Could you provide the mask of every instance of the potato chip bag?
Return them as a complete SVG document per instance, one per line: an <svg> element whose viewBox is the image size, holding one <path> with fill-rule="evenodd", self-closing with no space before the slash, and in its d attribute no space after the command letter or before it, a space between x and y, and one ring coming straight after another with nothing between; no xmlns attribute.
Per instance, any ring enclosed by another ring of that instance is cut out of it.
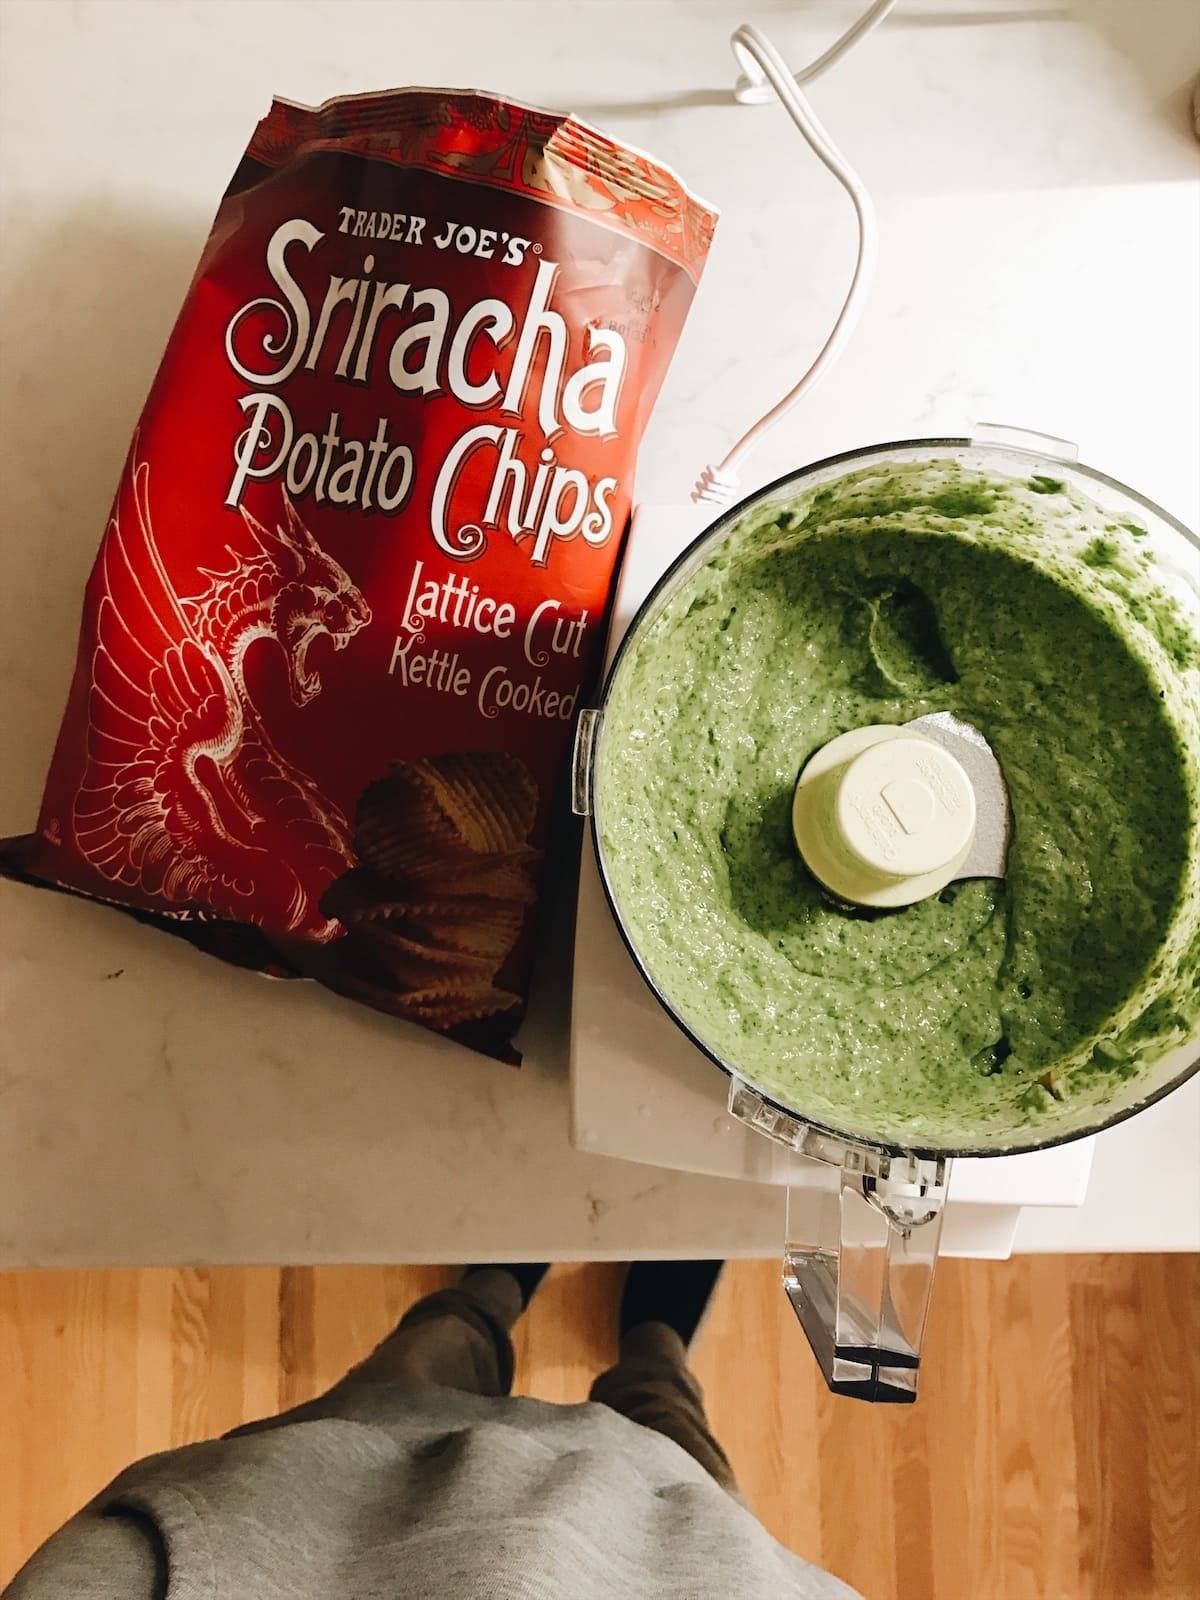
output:
<svg viewBox="0 0 1200 1600"><path fill-rule="evenodd" d="M229 960L278 974L314 976L339 991L508 1059L522 1006L547 813L568 750L580 691L597 668L610 589L627 520L637 446L695 289L716 219L666 168L577 121L476 92L405 90L333 100L314 110L276 101L254 135L224 199L146 403L86 593L77 663L35 833L3 844L0 864L8 874L111 902Z"/></svg>

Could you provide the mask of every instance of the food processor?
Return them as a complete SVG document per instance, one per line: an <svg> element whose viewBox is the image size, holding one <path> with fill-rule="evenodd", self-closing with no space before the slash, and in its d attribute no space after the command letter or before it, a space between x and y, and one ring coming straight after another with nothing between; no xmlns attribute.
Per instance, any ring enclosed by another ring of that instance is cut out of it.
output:
<svg viewBox="0 0 1200 1600"><path fill-rule="evenodd" d="M760 1084L739 1060L715 1050L682 1015L674 997L656 978L629 924L629 905L614 886L602 836L605 816L605 711L633 653L673 599L712 558L746 517L832 485L867 467L887 471L913 463L947 461L1000 478L1050 477L1087 497L1115 521L1141 527L1156 581L1171 598L1182 622L1200 642L1200 542L1182 524L1134 490L1078 460L1072 445L1024 431L986 424L969 437L902 441L851 451L791 473L727 511L692 542L647 597L620 646L597 704L581 713L574 758L573 803L577 814L589 817L599 874L615 923L644 980L676 1024L728 1078L728 1113L761 1136L839 1170L839 1207L822 1210L822 1237L792 1237L790 1206L784 1249L783 1284L831 1390L866 1400L899 1402L915 1400L922 1342L953 1158L1003 1156L1037 1150L1100 1131L1156 1102L1200 1068L1200 1039L1192 1037L1126 1081L1100 1105L1067 1102L1047 1121L1031 1124L1017 1136L981 1132L977 1142L904 1144L836 1124L804 1103L784 1101ZM973 768L968 783L981 798L978 814L991 810L990 829L976 826L968 853L956 861L951 876L1002 875L1007 822L985 769ZM970 859L978 840L983 854Z"/></svg>
<svg viewBox="0 0 1200 1600"><path fill-rule="evenodd" d="M615 883L606 854L606 713L639 646L672 601L744 523L872 469L882 476L914 464L939 463L1016 482L1045 480L1083 498L1114 523L1138 530L1147 570L1184 628L1200 642L1200 541L1164 510L1104 472L1081 464L1073 444L1026 430L980 423L969 436L874 444L798 469L728 508L690 544L646 598L615 656L597 705L580 713L573 772L573 809L589 819L601 884L616 925L645 982L678 1027L728 1078L727 1113L760 1136L838 1170L838 1205L821 1208L818 1234L796 1225L789 1198L783 1261L784 1287L831 1391L869 1401L912 1402L916 1396L923 1338L953 1160L1033 1152L1106 1129L1169 1093L1200 1067L1200 1041L1193 1035L1137 1069L1102 1099L1067 1100L1019 1131L980 1129L977 1138L898 1140L882 1130L850 1124L760 1082L732 1050L716 1048L687 1018L672 988L659 979L631 924L629 895ZM901 726L846 729L798 771L792 816L797 854L812 877L850 915L910 905L972 875L1002 878L1013 822L1003 770L979 730L943 714ZM774 91L813 150L851 197L859 227L859 256L842 311L819 356L792 391L717 464L702 470L693 498L711 505L728 505L749 450L826 371L857 320L874 260L874 216L862 185L813 116L797 85L824 68L890 7L874 6L832 49L795 76L757 30L740 28L732 43L746 74L738 97L753 101ZM1053 553L1059 566L1089 559L1067 543Z"/></svg>

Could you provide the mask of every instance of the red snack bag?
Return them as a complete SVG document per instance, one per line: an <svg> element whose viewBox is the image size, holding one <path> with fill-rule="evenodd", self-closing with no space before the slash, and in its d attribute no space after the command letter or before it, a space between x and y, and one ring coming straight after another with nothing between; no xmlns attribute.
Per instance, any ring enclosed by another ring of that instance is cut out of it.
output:
<svg viewBox="0 0 1200 1600"><path fill-rule="evenodd" d="M34 834L0 846L8 874L106 900L240 964L303 975L507 1058L520 1014L547 808L567 751L580 689L597 667L606 605L627 516L636 448L694 291L715 218L669 171L574 120L476 93L409 90L330 101L316 111L276 102L257 130L223 202L139 423L85 598L77 667Z"/></svg>

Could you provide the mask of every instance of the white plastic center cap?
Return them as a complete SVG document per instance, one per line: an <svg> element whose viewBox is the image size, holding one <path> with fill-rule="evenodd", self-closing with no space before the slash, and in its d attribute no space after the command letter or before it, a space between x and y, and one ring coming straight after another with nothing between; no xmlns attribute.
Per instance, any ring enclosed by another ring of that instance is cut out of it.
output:
<svg viewBox="0 0 1200 1600"><path fill-rule="evenodd" d="M834 894L857 905L888 907L907 905L935 894L952 879L970 851L977 823L974 789L963 767L946 748L902 726L878 725L854 730L826 744L807 764L798 781L793 804L793 828L800 853L812 873Z"/></svg>

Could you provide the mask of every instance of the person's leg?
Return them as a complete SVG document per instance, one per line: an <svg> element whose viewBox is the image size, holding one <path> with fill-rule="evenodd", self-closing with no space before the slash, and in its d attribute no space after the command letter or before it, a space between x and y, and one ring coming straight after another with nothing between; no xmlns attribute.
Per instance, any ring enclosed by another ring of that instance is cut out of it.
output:
<svg viewBox="0 0 1200 1600"><path fill-rule="evenodd" d="M514 1360L509 1332L545 1269L487 1267L471 1269L457 1285L432 1293L417 1301L380 1345L324 1394L287 1412L236 1428L232 1436L329 1416L351 1416L369 1413L373 1408L372 1395L407 1389L444 1387L482 1396L505 1396L511 1388Z"/></svg>
<svg viewBox="0 0 1200 1600"><path fill-rule="evenodd" d="M709 1426L699 1382L687 1367L687 1348L674 1330L659 1322L647 1322L621 1336L618 1362L594 1381L590 1398L671 1439L703 1466L724 1490L739 1495L732 1467Z"/></svg>
<svg viewBox="0 0 1200 1600"><path fill-rule="evenodd" d="M740 1498L732 1467L712 1431L705 1412L701 1386L688 1366L688 1343L693 1338L717 1278L721 1262L639 1263L632 1265L623 1294L618 1362L593 1383L590 1398L672 1439L704 1467L725 1490Z"/></svg>
<svg viewBox="0 0 1200 1600"><path fill-rule="evenodd" d="M513 1374L513 1352L509 1331L526 1304L518 1279L503 1267L472 1269L457 1285L433 1293L417 1301L375 1350L347 1374L343 1382L396 1384L405 1387L441 1386L492 1397L509 1393Z"/></svg>

